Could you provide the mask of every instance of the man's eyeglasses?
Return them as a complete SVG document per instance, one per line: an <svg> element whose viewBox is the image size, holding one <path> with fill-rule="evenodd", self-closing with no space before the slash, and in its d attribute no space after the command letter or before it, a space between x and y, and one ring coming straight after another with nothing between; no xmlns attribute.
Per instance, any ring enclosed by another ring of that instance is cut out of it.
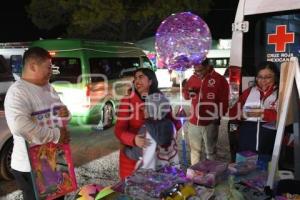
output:
<svg viewBox="0 0 300 200"><path fill-rule="evenodd" d="M268 80L273 78L273 76L257 76L256 79L259 80Z"/></svg>

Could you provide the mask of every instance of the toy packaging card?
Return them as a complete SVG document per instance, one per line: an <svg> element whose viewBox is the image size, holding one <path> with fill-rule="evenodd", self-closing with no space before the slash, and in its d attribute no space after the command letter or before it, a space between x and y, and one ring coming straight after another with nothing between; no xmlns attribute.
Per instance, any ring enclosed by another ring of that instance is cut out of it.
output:
<svg viewBox="0 0 300 200"><path fill-rule="evenodd" d="M32 174L33 182L35 187L36 197L39 199L53 199L68 193L72 191L76 190L77 187L73 164L71 156L70 148L68 144L59 144L50 143L42 145L34 146L29 148L29 152L32 170Z"/></svg>
<svg viewBox="0 0 300 200"><path fill-rule="evenodd" d="M125 183L125 193L129 196L133 197L136 199L147 200L151 200L158 199L163 192L178 183L183 183L187 180L186 179L179 176L175 176L171 173L159 172L149 169L140 169L137 171L132 175L126 178Z"/></svg>
<svg viewBox="0 0 300 200"><path fill-rule="evenodd" d="M64 195L77 189L76 177L75 176L74 167L71 155L70 144L54 144L53 142L41 145L27 145L29 158L30 160L32 170L31 171L32 178L36 196L36 199L42 199L51 200ZM37 122L41 126L56 127L60 127L65 124L57 118L52 118L56 114L57 109L49 109L38 112L32 114L33 120Z"/></svg>

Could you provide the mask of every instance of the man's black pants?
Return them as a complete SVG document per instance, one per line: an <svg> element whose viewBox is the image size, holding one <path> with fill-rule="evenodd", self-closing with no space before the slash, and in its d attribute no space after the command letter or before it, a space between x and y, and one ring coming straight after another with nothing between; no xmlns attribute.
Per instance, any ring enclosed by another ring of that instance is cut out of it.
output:
<svg viewBox="0 0 300 200"><path fill-rule="evenodd" d="M23 195L23 199L26 200L36 200L35 195L32 180L30 172L23 172L17 171L12 169L12 174L14 175L16 182L18 188L22 191ZM62 197L57 198L57 200L63 200L64 198L64 196Z"/></svg>

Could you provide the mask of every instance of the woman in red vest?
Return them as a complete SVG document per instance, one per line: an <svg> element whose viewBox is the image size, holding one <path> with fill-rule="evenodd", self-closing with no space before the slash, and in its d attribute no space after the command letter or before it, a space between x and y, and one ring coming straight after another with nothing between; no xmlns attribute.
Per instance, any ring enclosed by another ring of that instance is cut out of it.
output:
<svg viewBox="0 0 300 200"><path fill-rule="evenodd" d="M258 67L257 73L255 81L255 86L249 88L244 91L237 102L230 111L230 116L236 119L240 120L239 133L239 151L249 150L256 151L260 154L271 155L273 150L276 135L275 124L277 117L279 75L279 73L276 65L272 62L267 61L261 63Z"/></svg>
<svg viewBox="0 0 300 200"><path fill-rule="evenodd" d="M158 88L158 83L157 78L155 74L151 69L145 68L140 68L135 71L134 78L134 88L130 95L127 96L122 99L118 108L117 117L117 121L115 127L115 133L116 137L120 140L121 146L120 150L119 167L119 174L121 179L124 180L126 177L131 175L134 171L135 166L137 161L131 159L125 155L124 150L124 146L137 146L142 148L148 146L148 140L141 136L137 134L139 130L145 121L144 111L145 97L148 95L155 93L162 93ZM175 122L176 129L178 129L181 123ZM172 118L171 111L168 115L168 117Z"/></svg>

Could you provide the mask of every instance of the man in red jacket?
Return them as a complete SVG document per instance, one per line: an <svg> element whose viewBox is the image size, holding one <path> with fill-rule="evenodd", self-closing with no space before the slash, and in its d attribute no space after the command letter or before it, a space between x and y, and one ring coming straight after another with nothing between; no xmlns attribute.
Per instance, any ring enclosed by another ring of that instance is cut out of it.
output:
<svg viewBox="0 0 300 200"><path fill-rule="evenodd" d="M187 100L192 99L191 114L188 126L188 134L191 152L191 164L193 165L201 160L201 154L202 142L205 148L206 159L215 159L216 153L216 147L218 136L218 130L220 122L220 117L226 114L228 107L228 103L229 87L226 79L221 75L216 72L206 59L200 64L194 65L194 73L186 83L183 89L184 98Z"/></svg>

